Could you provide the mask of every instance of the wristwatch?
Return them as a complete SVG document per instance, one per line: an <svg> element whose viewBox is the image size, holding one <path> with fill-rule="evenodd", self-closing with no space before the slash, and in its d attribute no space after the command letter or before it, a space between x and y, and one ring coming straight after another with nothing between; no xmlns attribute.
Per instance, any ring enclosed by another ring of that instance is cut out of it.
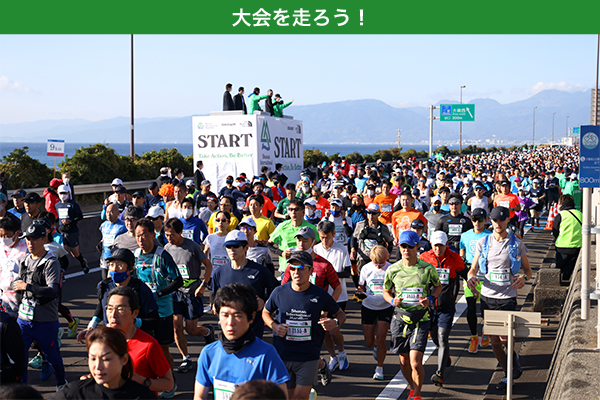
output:
<svg viewBox="0 0 600 400"><path fill-rule="evenodd" d="M150 387L152 383L150 378L146 378L144 381L144 385L149 388Z"/></svg>
<svg viewBox="0 0 600 400"><path fill-rule="evenodd" d="M332 319L335 321L337 327L338 325L339 327L339 320L336 318Z"/></svg>

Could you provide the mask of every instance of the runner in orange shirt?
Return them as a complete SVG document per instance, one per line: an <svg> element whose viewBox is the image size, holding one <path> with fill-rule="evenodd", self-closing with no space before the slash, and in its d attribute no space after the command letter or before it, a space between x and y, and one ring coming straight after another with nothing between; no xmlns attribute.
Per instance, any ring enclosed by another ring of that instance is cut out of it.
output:
<svg viewBox="0 0 600 400"><path fill-rule="evenodd" d="M401 210L394 212L392 216L392 231L394 238L394 245L397 245L398 236L405 230L410 230L412 221L419 219L423 221L426 231L427 227L427 220L420 211L413 208L413 197L410 191L406 190L400 194L400 202Z"/></svg>
<svg viewBox="0 0 600 400"><path fill-rule="evenodd" d="M375 197L374 202L380 206L381 211L380 222L385 224L392 230L391 226L394 204L396 200L397 196L390 193L391 185L390 181L387 179L383 179L381 182L381 193Z"/></svg>
<svg viewBox="0 0 600 400"><path fill-rule="evenodd" d="M515 212L521 210L521 207L518 196L510 192L511 188L511 184L509 180L500 180L499 194L495 196L494 201L494 207L502 206L510 210L510 217L509 224L516 226L517 221L517 217Z"/></svg>

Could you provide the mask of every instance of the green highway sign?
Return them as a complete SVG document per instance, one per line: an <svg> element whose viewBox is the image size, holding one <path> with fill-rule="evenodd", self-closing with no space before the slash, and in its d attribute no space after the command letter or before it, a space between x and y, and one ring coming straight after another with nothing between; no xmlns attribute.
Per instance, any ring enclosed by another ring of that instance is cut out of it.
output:
<svg viewBox="0 0 600 400"><path fill-rule="evenodd" d="M580 127L573 127L572 130L572 134L576 135L580 134Z"/></svg>
<svg viewBox="0 0 600 400"><path fill-rule="evenodd" d="M440 121L474 121L475 113L475 104L441 104L440 107Z"/></svg>

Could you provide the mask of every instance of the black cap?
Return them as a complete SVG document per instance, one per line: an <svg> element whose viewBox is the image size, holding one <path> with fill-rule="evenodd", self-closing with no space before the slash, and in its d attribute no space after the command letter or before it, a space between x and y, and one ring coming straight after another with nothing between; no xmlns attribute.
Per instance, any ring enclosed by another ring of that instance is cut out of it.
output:
<svg viewBox="0 0 600 400"><path fill-rule="evenodd" d="M298 231L295 236L295 238L299 237L300 236L304 238L309 238L316 239L316 234L314 229L308 226L302 226Z"/></svg>
<svg viewBox="0 0 600 400"><path fill-rule="evenodd" d="M411 228L420 229L424 229L425 226L423 221L422 220L417 218L411 222Z"/></svg>
<svg viewBox="0 0 600 400"><path fill-rule="evenodd" d="M472 217L483 217L484 219L487 217L487 213L485 209L481 208L475 208L472 212Z"/></svg>
<svg viewBox="0 0 600 400"><path fill-rule="evenodd" d="M497 219L503 221L509 218L510 217L510 213L507 207L498 206L493 209L490 214L490 219Z"/></svg>
<svg viewBox="0 0 600 400"><path fill-rule="evenodd" d="M25 233L21 236L24 237L34 239L38 239L44 237L46 234L46 229L43 225L39 224L30 224L25 231Z"/></svg>
<svg viewBox="0 0 600 400"><path fill-rule="evenodd" d="M498 183L501 183L499 184L503 186L506 185L510 185L510 181L508 180L502 180Z"/></svg>
<svg viewBox="0 0 600 400"><path fill-rule="evenodd" d="M292 261L297 261L301 263L303 265L312 267L313 265L313 259L311 255L307 252L305 251L294 251L288 260L288 264ZM313 229L308 227L308 229Z"/></svg>
<svg viewBox="0 0 600 400"><path fill-rule="evenodd" d="M30 193L28 193L24 198L24 202L28 203L31 202L35 202L39 203L42 202L42 198L38 193L32 192Z"/></svg>
<svg viewBox="0 0 600 400"><path fill-rule="evenodd" d="M132 197L134 198L136 197L143 198L145 197L143 193L141 191L137 191L133 193Z"/></svg>
<svg viewBox="0 0 600 400"><path fill-rule="evenodd" d="M127 189L123 186L118 186L116 190L115 189L115 193L125 194L127 193Z"/></svg>
<svg viewBox="0 0 600 400"><path fill-rule="evenodd" d="M117 248L112 251L112 252L111 256L106 259L107 261L116 260L122 261L125 262L130 268L135 262L135 257L133 253L129 249L121 248Z"/></svg>
<svg viewBox="0 0 600 400"><path fill-rule="evenodd" d="M152 181L148 186L148 190L153 190L158 187L158 185L156 181Z"/></svg>
<svg viewBox="0 0 600 400"><path fill-rule="evenodd" d="M14 191L12 195L11 193L11 197L15 198L16 197L23 197L28 193L23 189L18 189Z"/></svg>

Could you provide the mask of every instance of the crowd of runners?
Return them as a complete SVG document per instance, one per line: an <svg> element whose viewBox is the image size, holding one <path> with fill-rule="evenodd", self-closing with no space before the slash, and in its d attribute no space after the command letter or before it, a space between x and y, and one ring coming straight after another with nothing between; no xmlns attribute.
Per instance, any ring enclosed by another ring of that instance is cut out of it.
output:
<svg viewBox="0 0 600 400"><path fill-rule="evenodd" d="M68 175L53 180L43 197L20 189L10 193L0 193L0 286L3 390L31 398L31 387L10 383L27 383L28 368L40 369L42 381L55 376L57 393L52 398L173 398L177 392L177 374L195 371L194 399L206 399L212 387L215 399L244 398L316 398L319 385L329 385L336 370L343 374L353 362L343 343L348 301L359 301L365 346L373 351L373 380L383 380L387 353L398 354L402 373L410 387L409 399L420 400L424 379L423 356L429 336L438 348L438 366L430 382L443 387L446 368L450 365L449 342L459 291L463 287L471 336L467 351L474 353L490 344L502 368L506 371L505 337L486 335L478 324L477 301L483 317L484 310L516 310L517 292L533 276L522 239L527 226L532 235L541 228L539 216L559 203L568 213L561 213L563 228L574 226L582 203L578 183L578 149L574 147L549 147L506 152L353 165L343 158L304 169L298 182L289 182L279 165L274 172L265 168L255 177L243 173L214 184L205 179L200 161L193 179L186 179L180 169L163 168L146 192L129 193L118 177L112 183L113 193L102 205L101 277L93 291L97 293L97 306L92 320L84 321L60 301L66 270L90 270L79 249L80 238L88 233L77 227L83 216ZM63 335L86 344L90 374L76 382L67 382L60 350ZM203 337L205 346L195 362L188 350L187 337ZM573 252L567 251L559 266L567 280ZM199 323L203 313L215 313L219 325ZM557 249L570 240L557 231ZM515 353L514 379L523 373ZM497 390L506 390L506 378L497 384ZM35 357L28 359L31 346L39 351ZM175 362L170 345L175 343L178 351ZM79 264L69 266L69 252ZM67 328L60 327L59 315L67 321Z"/></svg>

